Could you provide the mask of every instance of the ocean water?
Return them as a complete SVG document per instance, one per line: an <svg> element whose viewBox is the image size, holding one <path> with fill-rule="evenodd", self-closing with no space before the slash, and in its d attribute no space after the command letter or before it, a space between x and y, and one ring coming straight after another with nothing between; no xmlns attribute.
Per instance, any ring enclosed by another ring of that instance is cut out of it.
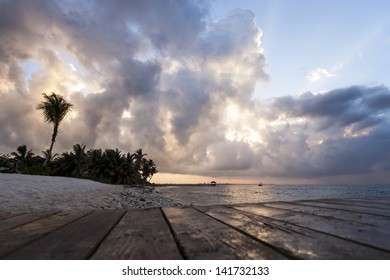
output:
<svg viewBox="0 0 390 280"><path fill-rule="evenodd" d="M275 201L287 201L311 199L338 198L360 198L371 199L390 198L390 185L266 185L262 186L252 185L219 185L215 186L203 185L190 185L186 186L166 186L156 187L155 190L162 196L186 205L202 205L225 204L248 203L253 203Z"/></svg>

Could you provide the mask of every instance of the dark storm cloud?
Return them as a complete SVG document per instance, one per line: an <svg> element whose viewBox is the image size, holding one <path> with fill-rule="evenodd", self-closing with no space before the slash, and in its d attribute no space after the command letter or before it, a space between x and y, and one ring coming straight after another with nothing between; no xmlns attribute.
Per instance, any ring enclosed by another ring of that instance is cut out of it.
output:
<svg viewBox="0 0 390 280"><path fill-rule="evenodd" d="M309 117L318 120L322 125L322 129L332 127L337 124L343 127L356 123L363 127L376 124L381 121L381 111L390 109L389 96L389 90L383 86L379 86L370 88L359 86L353 86L348 88L332 90L324 94L314 94L310 92L305 93L296 98L290 96L277 98L273 100L273 107L280 113L282 113L289 117ZM364 125L360 124L364 121Z"/></svg>
<svg viewBox="0 0 390 280"><path fill-rule="evenodd" d="M345 89L339 89L328 92L325 94L314 94L310 92L303 93L297 98L290 96L282 97L274 99L274 106L278 109L292 117L304 116L309 115L314 117L329 116L339 116L345 113L357 99L361 97L362 92L360 87L352 87Z"/></svg>
<svg viewBox="0 0 390 280"><path fill-rule="evenodd" d="M368 87L356 86L320 94L307 93L297 97L281 97L273 100L268 119L276 118L281 115L285 116L285 126L275 127L273 132L266 137L265 141L271 143L264 155L259 156L264 161L272 160L275 165L284 167L272 171L273 176L300 177L333 176L345 174L367 174L378 168L384 172L388 172L390 165L390 153L388 149L388 144L390 140L389 119L390 106L387 102L390 97L390 90L383 86ZM300 142L300 147L295 145ZM300 138L297 142L296 137Z"/></svg>

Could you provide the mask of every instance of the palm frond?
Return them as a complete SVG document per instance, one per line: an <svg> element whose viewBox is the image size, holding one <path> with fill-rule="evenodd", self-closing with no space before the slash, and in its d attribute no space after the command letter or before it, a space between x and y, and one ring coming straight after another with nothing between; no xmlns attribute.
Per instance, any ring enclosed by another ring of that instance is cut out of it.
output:
<svg viewBox="0 0 390 280"><path fill-rule="evenodd" d="M38 103L37 109L43 111L44 118L46 122L51 123L58 125L59 125L66 115L71 109L74 105L68 102L60 95L53 93L51 95L47 95L46 93L41 94L43 95L44 101L39 104Z"/></svg>

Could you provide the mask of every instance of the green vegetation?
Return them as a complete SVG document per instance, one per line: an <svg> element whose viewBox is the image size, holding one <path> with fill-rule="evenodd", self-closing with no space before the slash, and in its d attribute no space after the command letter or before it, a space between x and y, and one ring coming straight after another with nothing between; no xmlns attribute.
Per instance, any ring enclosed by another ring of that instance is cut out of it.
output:
<svg viewBox="0 0 390 280"><path fill-rule="evenodd" d="M82 144L74 144L72 152L66 152L61 155L56 154L52 154L54 143L58 134L58 129L61 122L73 106L71 103L66 102L62 96L53 93L49 96L43 93L44 101L37 106L37 109L42 110L46 122L53 124L53 132L50 146L48 150L43 151L44 157L35 154L24 145L18 147L16 152L9 154L0 154L0 172L28 174L35 175L44 175L63 176L81 178L86 178L112 184L144 184L149 183L152 176L158 172L156 165L153 160L145 158L146 154L140 148L133 154L128 153L124 154L119 150L107 149L103 151L100 149L92 149L85 151L86 146Z"/></svg>
<svg viewBox="0 0 390 280"><path fill-rule="evenodd" d="M72 152L66 152L50 161L47 165L43 165L46 158L36 155L24 145L17 148L17 152L13 152L9 155L0 154L0 172L17 173L35 175L45 175L62 176L80 178L86 178L106 183L115 184L147 184L154 174L158 172L156 165L153 160L147 159L141 148L132 154L128 153L124 155L120 150L107 149L103 151L100 149L91 149L85 152L85 145L81 144L74 144Z"/></svg>

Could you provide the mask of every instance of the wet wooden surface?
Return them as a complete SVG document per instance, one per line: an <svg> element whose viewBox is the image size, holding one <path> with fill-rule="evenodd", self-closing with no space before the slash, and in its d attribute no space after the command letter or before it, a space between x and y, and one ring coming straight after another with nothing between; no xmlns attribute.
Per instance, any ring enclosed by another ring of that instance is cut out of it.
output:
<svg viewBox="0 0 390 280"><path fill-rule="evenodd" d="M0 259L169 259L302 259L323 259L327 260L346 259L390 259L390 199L376 200L351 199L330 199L287 202L272 202L252 204L197 206L178 208L158 208L138 210L93 210L62 212L56 211L34 213L24 213L0 216Z"/></svg>

